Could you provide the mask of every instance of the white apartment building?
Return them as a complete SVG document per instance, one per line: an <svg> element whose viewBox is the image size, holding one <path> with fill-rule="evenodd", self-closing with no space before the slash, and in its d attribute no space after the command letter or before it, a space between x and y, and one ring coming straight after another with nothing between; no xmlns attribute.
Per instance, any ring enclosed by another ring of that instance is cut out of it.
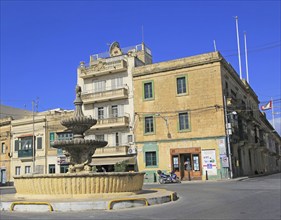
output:
<svg viewBox="0 0 281 220"><path fill-rule="evenodd" d="M87 133L87 137L99 140L104 140L109 143L105 148L97 149L94 158L101 158L93 160L95 165L113 165L117 162L127 159L136 154L134 139L134 126L135 122L134 111L134 93L132 72L135 67L152 63L151 51L143 44L125 48L120 48L119 43L115 42L111 44L108 52L99 54L91 55L89 64L81 63L77 70L77 83L81 86L82 90L83 110L85 115L93 117L98 120L97 124L90 129ZM132 159L128 164L136 164ZM110 172L111 168L107 167ZM103 157L107 157L105 160Z"/></svg>

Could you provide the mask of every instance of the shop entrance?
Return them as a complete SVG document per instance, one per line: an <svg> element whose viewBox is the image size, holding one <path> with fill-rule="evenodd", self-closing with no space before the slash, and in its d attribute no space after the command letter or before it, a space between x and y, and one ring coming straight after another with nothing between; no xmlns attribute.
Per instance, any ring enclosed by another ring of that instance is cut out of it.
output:
<svg viewBox="0 0 281 220"><path fill-rule="evenodd" d="M182 180L200 180L202 179L201 168L200 164L201 164L200 160L201 156L201 148L186 148L182 149L171 149L172 164L172 168L176 173Z"/></svg>

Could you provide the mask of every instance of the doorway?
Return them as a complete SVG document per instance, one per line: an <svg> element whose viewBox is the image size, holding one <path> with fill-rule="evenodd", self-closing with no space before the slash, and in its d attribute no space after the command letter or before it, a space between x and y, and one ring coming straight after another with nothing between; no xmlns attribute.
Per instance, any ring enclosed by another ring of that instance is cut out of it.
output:
<svg viewBox="0 0 281 220"><path fill-rule="evenodd" d="M6 183L6 169L1 169L1 183L0 181L1 185L5 185Z"/></svg>
<svg viewBox="0 0 281 220"><path fill-rule="evenodd" d="M179 177L183 180L200 180L202 179L201 166L201 148L186 148L182 149L171 149L172 164L172 168Z"/></svg>

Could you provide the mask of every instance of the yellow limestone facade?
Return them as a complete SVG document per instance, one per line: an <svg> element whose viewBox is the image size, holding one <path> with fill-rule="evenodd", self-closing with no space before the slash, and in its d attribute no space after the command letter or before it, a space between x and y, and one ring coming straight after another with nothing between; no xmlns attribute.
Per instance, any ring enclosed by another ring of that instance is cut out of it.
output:
<svg viewBox="0 0 281 220"><path fill-rule="evenodd" d="M226 136L226 122L232 111L236 110L236 118L231 122L232 130L237 132L230 136L230 145L234 177L254 173L257 165L257 160L255 165L246 164L247 156L238 158L238 149L246 152L249 146L252 146L252 139L246 140L239 136L238 125L238 118L246 122L246 116L248 111L244 111L239 104L245 102L245 107L251 111L258 108L258 100L256 95L249 85L239 78L237 74L218 52L214 52L195 56L138 67L133 70L134 94L135 122L134 129L138 154L138 170L146 172L146 181L152 182L157 180L156 170L169 172L174 170L181 179L215 179L228 178L230 174L228 157L228 144ZM274 159L278 161L274 167L276 171L280 162L280 135L279 138L274 137L276 147ZM253 112L256 121L260 121L258 112ZM242 140L246 141L246 146L237 146ZM252 125L248 125L249 136L251 136L250 129ZM230 86L236 91L237 95L231 90ZM236 106L231 101L236 100ZM244 164L239 167L239 161ZM261 147L257 144L256 148Z"/></svg>

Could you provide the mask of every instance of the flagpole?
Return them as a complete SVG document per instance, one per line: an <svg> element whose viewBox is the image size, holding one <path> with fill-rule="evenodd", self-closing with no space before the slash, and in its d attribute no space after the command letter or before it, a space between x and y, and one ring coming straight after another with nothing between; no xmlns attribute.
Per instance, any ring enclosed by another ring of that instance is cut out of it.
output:
<svg viewBox="0 0 281 220"><path fill-rule="evenodd" d="M238 24L238 16L235 16L236 26L237 43L238 50L238 54L239 68L240 79L242 79L242 73L241 64L240 49L239 37Z"/></svg>
<svg viewBox="0 0 281 220"><path fill-rule="evenodd" d="M271 105L272 109L271 107L272 111L272 119L273 127L275 130L275 126L274 113L274 109L273 111L274 108L273 103L273 99L271 96L271 101L272 107Z"/></svg>

